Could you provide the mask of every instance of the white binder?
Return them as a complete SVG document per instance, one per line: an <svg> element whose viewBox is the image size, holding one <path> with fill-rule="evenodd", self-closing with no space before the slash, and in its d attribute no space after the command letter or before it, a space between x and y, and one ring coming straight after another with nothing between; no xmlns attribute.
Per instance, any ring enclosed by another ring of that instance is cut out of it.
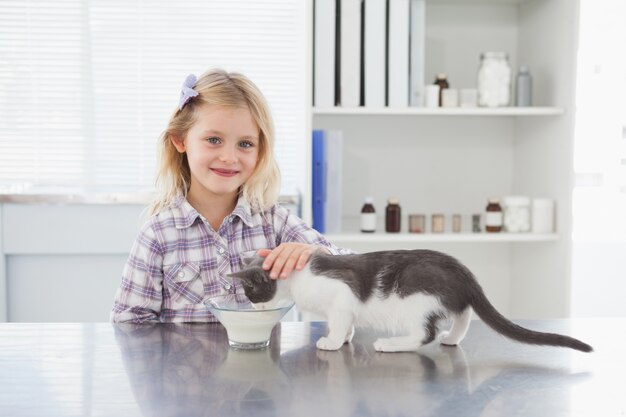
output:
<svg viewBox="0 0 626 417"><path fill-rule="evenodd" d="M314 53L314 107L323 108L334 107L335 103L335 49L336 35L335 31L336 25L336 0L315 0Z"/></svg>
<svg viewBox="0 0 626 417"><path fill-rule="evenodd" d="M389 3L389 24L388 59L388 107L403 108L408 107L409 101L409 32L410 10L410 0L391 0Z"/></svg>
<svg viewBox="0 0 626 417"><path fill-rule="evenodd" d="M385 83L386 71L386 31L387 27L386 10L386 0L364 0L364 78L365 76L364 85L365 107L378 108L385 107L386 95L386 87Z"/></svg>
<svg viewBox="0 0 626 417"><path fill-rule="evenodd" d="M340 51L340 103L342 107L357 107L360 105L361 65L361 0L340 0Z"/></svg>
<svg viewBox="0 0 626 417"><path fill-rule="evenodd" d="M425 0L411 0L410 11L410 92L409 101L411 107L423 107L425 102L424 94L425 74Z"/></svg>

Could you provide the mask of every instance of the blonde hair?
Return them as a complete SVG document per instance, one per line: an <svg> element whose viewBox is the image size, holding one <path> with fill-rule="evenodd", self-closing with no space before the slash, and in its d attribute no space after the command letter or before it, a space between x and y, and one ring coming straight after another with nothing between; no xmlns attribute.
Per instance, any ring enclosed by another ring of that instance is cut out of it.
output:
<svg viewBox="0 0 626 417"><path fill-rule="evenodd" d="M156 180L157 195L149 208L149 214L155 214L170 205L178 195L187 195L191 180L191 173L185 152L180 154L172 143L172 137L184 138L197 119L196 109L202 105L217 105L229 107L243 107L249 110L259 129L259 147L257 164L251 176L240 188L239 195L245 198L253 210L264 211L277 202L280 183L280 173L274 157L274 127L268 104L258 87L244 75L234 72L227 72L221 69L211 69L200 76L193 88L199 95L190 99L181 111L177 107L172 115L164 132L160 135L158 146L160 162Z"/></svg>

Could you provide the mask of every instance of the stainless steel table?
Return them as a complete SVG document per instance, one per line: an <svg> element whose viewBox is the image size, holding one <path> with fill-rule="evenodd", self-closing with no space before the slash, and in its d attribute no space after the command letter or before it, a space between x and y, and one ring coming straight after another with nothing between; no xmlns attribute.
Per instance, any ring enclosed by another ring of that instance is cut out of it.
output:
<svg viewBox="0 0 626 417"><path fill-rule="evenodd" d="M596 351L588 354L558 348L529 346L511 342L497 335L479 322L474 322L466 339L459 348L431 344L417 353L377 353L371 348L376 335L359 330L354 341L337 352L317 351L314 341L327 330L324 323L285 322L274 329L270 348L262 351L240 351L229 349L224 329L218 324L160 325L134 327L105 324L0 324L0 416L8 416L316 416L626 416L626 319L529 321L520 324L540 330L562 332L582 339L593 345Z"/></svg>

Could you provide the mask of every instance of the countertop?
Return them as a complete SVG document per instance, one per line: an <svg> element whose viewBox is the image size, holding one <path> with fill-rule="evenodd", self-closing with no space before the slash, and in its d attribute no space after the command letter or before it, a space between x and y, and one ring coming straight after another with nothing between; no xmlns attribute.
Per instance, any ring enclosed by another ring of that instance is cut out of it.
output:
<svg viewBox="0 0 626 417"><path fill-rule="evenodd" d="M150 203L156 195L154 190L134 187L128 188L121 187L111 188L56 187L50 186L42 186L4 185L0 184L0 203L27 204L93 204L146 205ZM297 195L280 195L278 201L284 205L298 205L301 198Z"/></svg>
<svg viewBox="0 0 626 417"><path fill-rule="evenodd" d="M78 187L38 187L0 186L0 203L28 204L128 204L147 205L154 197L154 191L145 189L125 189L121 188L113 189L89 189Z"/></svg>
<svg viewBox="0 0 626 417"><path fill-rule="evenodd" d="M113 325L106 323L32 324L0 323L0 416L26 416L315 416L626 416L626 332L626 319L583 319L577 320L523 321L518 323L538 330L560 332L582 339L594 346L595 352L587 354L562 348L528 346L504 339L478 321L473 322L466 338L458 348L431 344L414 353L377 353L371 346L377 335L358 329L354 341L335 352L318 351L314 342L327 331L324 322L283 322L274 329L270 347L260 351L239 351L229 348L225 331L220 324L163 324L143 326Z"/></svg>

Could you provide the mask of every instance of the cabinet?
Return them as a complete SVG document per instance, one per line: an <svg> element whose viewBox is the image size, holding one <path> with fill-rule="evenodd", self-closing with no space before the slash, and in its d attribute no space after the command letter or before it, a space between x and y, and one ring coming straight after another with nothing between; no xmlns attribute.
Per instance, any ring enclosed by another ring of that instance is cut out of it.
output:
<svg viewBox="0 0 626 417"><path fill-rule="evenodd" d="M344 132L343 209L345 233L328 237L339 245L361 251L382 249L427 247L445 251L458 257L473 270L496 306L512 318L566 317L569 313L569 298L571 251L571 197L574 99L578 2L565 0L503 1L426 1L426 82L431 82L437 72L446 72L452 88L474 88L480 52L488 50L508 51L513 73L521 63L531 67L534 85L534 108L468 109L348 109L312 110L312 127L323 129L340 129ZM554 198L556 202L556 234L543 236L473 236L469 231L471 214L483 212L488 197L512 194ZM374 196L377 212L382 216L388 196L398 197L402 204L404 231L410 213L445 213L448 224L453 213L462 213L464 233L460 235L385 235L363 236L358 233L358 214L364 196Z"/></svg>
<svg viewBox="0 0 626 417"><path fill-rule="evenodd" d="M108 196L63 195L46 195L32 196L34 200L48 200L35 202L25 195L22 202L0 202L0 321L31 322L99 322L108 321L114 294L120 284L121 272L139 228L144 222L146 202L150 196L138 193L125 195L121 193ZM77 201L82 198L85 202Z"/></svg>

